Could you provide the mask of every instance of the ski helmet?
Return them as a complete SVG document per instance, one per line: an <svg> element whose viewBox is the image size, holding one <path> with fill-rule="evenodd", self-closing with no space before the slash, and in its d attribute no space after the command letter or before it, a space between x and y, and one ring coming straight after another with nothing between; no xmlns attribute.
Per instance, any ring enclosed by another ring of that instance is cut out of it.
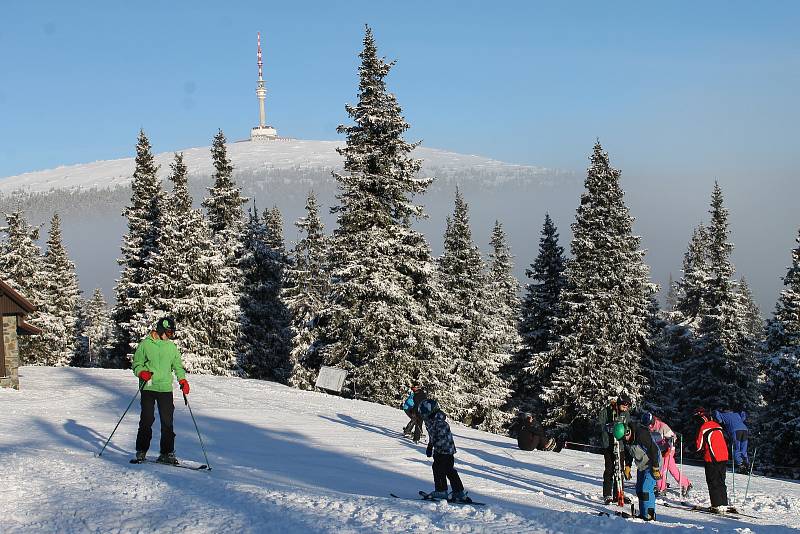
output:
<svg viewBox="0 0 800 534"><path fill-rule="evenodd" d="M614 425L613 432L614 438L618 440L623 438L626 433L626 426L623 422L619 422Z"/></svg>
<svg viewBox="0 0 800 534"><path fill-rule="evenodd" d="M641 416L641 422L643 426L648 427L652 424L653 424L655 418L651 412L644 412Z"/></svg>
<svg viewBox="0 0 800 534"><path fill-rule="evenodd" d="M171 317L164 317L157 322L155 329L158 334L162 335L166 333L173 336L176 328L174 319Z"/></svg>
<svg viewBox="0 0 800 534"><path fill-rule="evenodd" d="M419 414L423 419L427 419L436 412L440 410L437 401L434 399L427 399L421 403L418 409Z"/></svg>

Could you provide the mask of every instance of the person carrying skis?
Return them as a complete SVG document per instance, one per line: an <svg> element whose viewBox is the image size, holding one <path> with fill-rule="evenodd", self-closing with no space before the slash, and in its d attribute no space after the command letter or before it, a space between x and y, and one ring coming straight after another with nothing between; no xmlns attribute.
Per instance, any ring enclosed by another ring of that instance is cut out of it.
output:
<svg viewBox="0 0 800 534"><path fill-rule="evenodd" d="M750 463L747 451L748 445L748 428L745 423L746 416L746 412L734 412L727 408L722 411L718 410L714 412L714 419L721 424L729 443L733 443L733 451L735 467L738 470L747 472Z"/></svg>
<svg viewBox="0 0 800 534"><path fill-rule="evenodd" d="M676 436L670 427L659 418L655 416L650 412L644 412L641 417L641 424L649 430L654 441L662 453L662 471L664 475L661 479L657 480L656 496L666 491L667 486L666 477L668 471L679 484L681 488L681 493L684 497L693 487L687 476L681 473L675 461L675 442Z"/></svg>
<svg viewBox="0 0 800 534"><path fill-rule="evenodd" d="M521 413L517 435L518 446L521 450L530 451L537 449L540 450L551 451L556 448L556 439L547 437L543 428L531 412Z"/></svg>
<svg viewBox="0 0 800 534"><path fill-rule="evenodd" d="M178 348L172 340L175 332L175 320L169 316L159 320L149 335L140 342L135 352L132 363L133 374L140 379L141 399L141 413L136 441L136 461L143 462L146 458L152 436L152 425L155 419L154 412L157 403L161 425L160 450L157 462L177 465L178 461L174 452L174 443L173 416L174 410L172 373L178 380L183 395L189 394L189 384L185 377L185 373Z"/></svg>
<svg viewBox="0 0 800 534"><path fill-rule="evenodd" d="M704 408L699 408L693 413L693 417L700 425L696 440L697 451L703 453L706 480L708 487L711 504L710 511L718 513L726 512L728 504L727 489L725 482L726 472L726 464L729 459L728 446L726 442L722 427L712 419Z"/></svg>
<svg viewBox="0 0 800 534"><path fill-rule="evenodd" d="M426 452L427 457L433 457L433 463L432 467L434 479L435 490L428 496L435 499L447 499L448 479L452 488L452 493L449 499L456 502L471 502L457 472L454 467L454 456L456 449L451 431L444 412L439 407L436 399L426 399L418 406L418 412L425 424L429 439Z"/></svg>
<svg viewBox="0 0 800 534"><path fill-rule="evenodd" d="M662 479L661 466L662 455L660 450L653 440L648 428L637 424L632 424L625 427L624 433L625 455L624 475L626 480L631 480L631 466L635 461L637 470L636 491L639 503L639 516L646 521L655 520L656 502L655 491L656 481Z"/></svg>
<svg viewBox="0 0 800 534"><path fill-rule="evenodd" d="M615 476L615 465L623 465L623 449L619 446L619 456L615 461L615 444L617 440L613 435L615 423L630 424L630 415L631 399L627 394L621 393L617 399L601 410L598 419L601 431L601 442L605 463L605 467L603 475L603 496L605 504L611 503L620 489L616 487Z"/></svg>
<svg viewBox="0 0 800 534"><path fill-rule="evenodd" d="M421 437L422 427L422 421L419 415L418 410L419 405L427 398L426 392L418 385L414 385L408 392L402 408L410 420L403 430L403 435L410 435L413 427L413 434L412 438L414 443L418 443Z"/></svg>

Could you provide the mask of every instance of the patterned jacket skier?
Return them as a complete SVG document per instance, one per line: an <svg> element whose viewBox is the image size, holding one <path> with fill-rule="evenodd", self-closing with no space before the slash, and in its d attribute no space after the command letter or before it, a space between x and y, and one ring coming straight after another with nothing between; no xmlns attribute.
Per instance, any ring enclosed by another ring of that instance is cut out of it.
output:
<svg viewBox="0 0 800 534"><path fill-rule="evenodd" d="M456 453L456 449L450 427L446 419L446 415L441 411L437 411L424 421L425 423L429 438L428 448L435 454L443 454L452 455Z"/></svg>

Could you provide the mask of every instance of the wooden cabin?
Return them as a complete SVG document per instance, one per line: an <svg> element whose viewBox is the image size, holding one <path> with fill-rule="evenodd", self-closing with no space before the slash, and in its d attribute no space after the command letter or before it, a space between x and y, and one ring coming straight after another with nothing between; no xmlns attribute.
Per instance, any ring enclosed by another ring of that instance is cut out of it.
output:
<svg viewBox="0 0 800 534"><path fill-rule="evenodd" d="M0 328L0 387L12 387L19 390L19 382L18 369L20 365L19 353L17 340L19 335L33 335L41 333L40 329L25 322L26 315L34 312L35 308L28 300L2 280L0 280L0 317L2 317L2 328Z"/></svg>

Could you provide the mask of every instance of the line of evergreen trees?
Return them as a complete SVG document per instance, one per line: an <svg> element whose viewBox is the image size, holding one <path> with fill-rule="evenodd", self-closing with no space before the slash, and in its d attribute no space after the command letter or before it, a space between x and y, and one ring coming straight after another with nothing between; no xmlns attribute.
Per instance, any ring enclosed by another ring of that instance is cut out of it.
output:
<svg viewBox="0 0 800 534"><path fill-rule="evenodd" d="M554 221L545 214L537 256L530 265L522 299L503 225L496 222L489 239L490 253L484 258L470 228L468 203L456 189L453 214L446 219L443 254L437 258L413 222L427 215L415 200L433 181L419 175L422 162L410 156L416 144L403 140L409 126L385 80L393 64L380 57L371 31L367 26L360 58L357 103L345 107L351 123L337 128L345 137L343 172L332 174L338 185L335 229L326 235L313 191L308 194L305 216L295 222L301 236L290 251L284 244L282 214L275 208L260 211L240 193L221 130L214 138L211 151L215 172L201 210L193 207L182 154L174 154L167 192L159 180L148 137L140 131L121 259L114 308L110 318L99 290L82 306L73 267L62 245L58 216L53 217L46 255L35 245L38 229L28 227L19 211L7 216L0 273L40 308L32 319L46 334L25 339L25 362L38 364L126 366L136 345L160 315L173 315L178 323L178 342L189 372L275 380L310 390L322 364L348 370L345 394L394 406L411 383L422 383L455 419L486 430L500 431L518 411L535 411L547 426L574 440L592 439L598 410L622 390L681 429L694 407L746 409L764 457L774 464L800 469L800 404L795 393L800 383L800 236L772 319L764 324L745 279L735 280L728 217L719 184L713 186L709 221L698 225L688 244L680 279L669 284L666 309L659 308L639 237L633 234L633 218L625 203L619 176L599 142L593 148L567 257Z"/></svg>

